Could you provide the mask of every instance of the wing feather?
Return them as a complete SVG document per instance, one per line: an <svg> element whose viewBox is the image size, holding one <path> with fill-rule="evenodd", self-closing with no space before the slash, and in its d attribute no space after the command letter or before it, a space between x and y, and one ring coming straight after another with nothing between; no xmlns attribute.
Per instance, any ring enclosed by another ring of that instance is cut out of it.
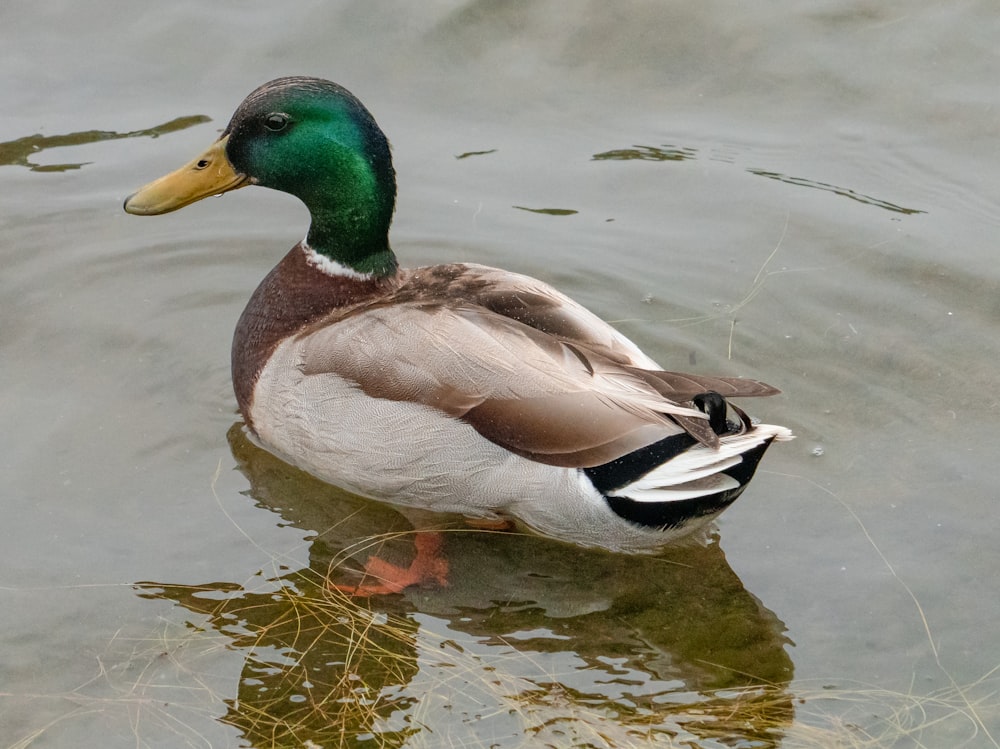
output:
<svg viewBox="0 0 1000 749"><path fill-rule="evenodd" d="M521 456L552 465L582 467L600 465L669 436L686 431L708 447L720 444L705 415L686 401L710 389L724 395L766 395L777 391L757 381L696 376L662 371L627 338L575 302L537 280L480 266L448 266L448 271L417 271L394 295L314 324L299 334L297 341L303 373L309 376L335 375L352 382L374 398L420 403L467 422L483 436Z"/></svg>

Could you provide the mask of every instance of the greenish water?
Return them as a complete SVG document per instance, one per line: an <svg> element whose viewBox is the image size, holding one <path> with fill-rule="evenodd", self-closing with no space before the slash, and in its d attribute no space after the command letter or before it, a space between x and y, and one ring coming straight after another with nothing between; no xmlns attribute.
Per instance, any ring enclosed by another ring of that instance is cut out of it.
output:
<svg viewBox="0 0 1000 749"><path fill-rule="evenodd" d="M8 425L0 452L0 749L84 746L698 746L998 746L1000 725L995 466L998 438L1000 154L1000 18L990 3L677 4L630 2L194 4L11 4L0 11L5 116L0 121L0 421ZM332 569L362 565L374 542L387 556L406 559L409 523L394 509L328 488L250 445L241 434L229 379L228 349L235 321L254 285L305 231L306 212L286 195L249 189L154 220L125 216L120 201L139 185L189 159L212 140L244 95L267 79L299 72L342 82L366 103L392 140L401 191L392 240L403 264L476 261L544 278L617 325L667 368L757 377L783 388L782 396L751 404L754 415L792 427L799 439L772 449L747 494L722 516L708 546L674 547L655 557L614 556L514 534L454 533L447 540L453 585L351 606L325 586Z"/></svg>

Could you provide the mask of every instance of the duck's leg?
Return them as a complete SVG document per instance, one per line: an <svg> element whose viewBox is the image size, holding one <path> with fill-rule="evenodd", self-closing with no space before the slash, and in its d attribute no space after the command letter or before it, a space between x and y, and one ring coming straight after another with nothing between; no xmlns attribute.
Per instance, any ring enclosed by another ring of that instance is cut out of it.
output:
<svg viewBox="0 0 1000 749"><path fill-rule="evenodd" d="M372 556L366 563L363 578L358 585L331 584L332 587L350 595L363 597L397 593L412 585L430 586L434 585L447 586L448 563L441 553L443 545L443 534L437 531L424 531L415 533L414 543L416 554L408 569L387 562L376 556ZM375 584L365 584L366 580L373 580Z"/></svg>
<svg viewBox="0 0 1000 749"><path fill-rule="evenodd" d="M515 521L505 518L500 518L492 519L467 517L464 520L467 526L474 529L501 532L513 531L516 527Z"/></svg>

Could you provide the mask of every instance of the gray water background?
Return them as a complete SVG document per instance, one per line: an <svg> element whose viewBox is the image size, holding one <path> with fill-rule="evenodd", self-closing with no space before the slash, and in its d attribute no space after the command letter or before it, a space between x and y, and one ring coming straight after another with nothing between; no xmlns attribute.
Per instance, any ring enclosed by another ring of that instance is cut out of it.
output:
<svg viewBox="0 0 1000 749"><path fill-rule="evenodd" d="M266 602L299 570L322 572L354 541L407 525L391 508L345 496L276 463L241 439L229 378L228 349L235 320L256 283L305 231L306 212L288 195L250 189L152 220L126 216L120 201L137 186L184 162L213 140L245 93L269 78L298 73L331 77L367 103L393 143L400 195L391 241L404 265L466 260L500 266L547 280L612 322L668 368L757 377L783 388L779 397L746 405L757 416L795 429L797 441L773 447L748 493L723 516L707 550L670 550L658 559L616 557L521 537L458 535L448 541L454 585L371 603L376 613L409 626L404 671L378 677L397 702L374 722L346 723L346 745L671 745L722 746L809 745L807 727L844 742L882 732L885 746L994 746L1000 737L997 532L1000 162L1000 12L992 2L628 2L69 3L7 3L0 11L0 258L0 467L0 747L267 746L266 731L254 732L252 696L282 680L282 659L308 664L313 653L260 639L256 651L240 638L251 617L212 616L198 601ZM718 689L777 688L776 732L683 733L674 708L723 700ZM434 660L445 641L467 657L458 672ZM297 746L326 730L304 718ZM536 695L514 711L510 694ZM314 668L341 668L324 655Z"/></svg>

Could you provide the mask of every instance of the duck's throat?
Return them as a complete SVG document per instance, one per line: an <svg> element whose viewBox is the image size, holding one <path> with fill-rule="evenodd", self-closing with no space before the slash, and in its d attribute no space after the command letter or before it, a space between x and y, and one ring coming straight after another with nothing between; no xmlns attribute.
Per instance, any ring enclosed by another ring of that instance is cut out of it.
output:
<svg viewBox="0 0 1000 749"><path fill-rule="evenodd" d="M326 210L310 207L312 220L305 242L312 251L338 265L364 276L378 278L389 276L396 272L398 265L388 241L388 231L392 210L391 204L383 206L372 200L372 205L364 205L365 201L355 200L355 208L340 210Z"/></svg>
<svg viewBox="0 0 1000 749"><path fill-rule="evenodd" d="M304 242L314 254L314 267L331 276L343 275L348 277L364 279L391 277L398 269L398 264L394 254L388 247L378 250L369 249L362 252L344 252L338 248L337 250L323 249L322 243L317 248L315 236L311 232Z"/></svg>

